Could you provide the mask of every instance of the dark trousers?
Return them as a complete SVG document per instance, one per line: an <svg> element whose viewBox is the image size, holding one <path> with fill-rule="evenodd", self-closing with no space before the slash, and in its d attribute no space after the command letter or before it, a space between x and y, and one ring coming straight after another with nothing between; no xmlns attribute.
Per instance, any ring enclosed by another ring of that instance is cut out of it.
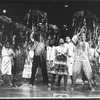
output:
<svg viewBox="0 0 100 100"><path fill-rule="evenodd" d="M58 83L60 83L62 78L62 76L60 74L58 78Z"/></svg>
<svg viewBox="0 0 100 100"><path fill-rule="evenodd" d="M12 82L14 85L15 80L14 82L15 78L17 69L16 60L16 58L13 58L14 65L12 67Z"/></svg>
<svg viewBox="0 0 100 100"><path fill-rule="evenodd" d="M67 89L67 79L68 79L67 75L63 75L64 76L64 89ZM53 89L53 85L55 78L56 74L52 74L51 85L51 89ZM60 75L59 76L58 80L60 84L60 82L62 77L62 75Z"/></svg>
<svg viewBox="0 0 100 100"><path fill-rule="evenodd" d="M17 69L16 62L16 58L13 58L14 64L12 68L12 73L15 77L16 73L16 67Z"/></svg>
<svg viewBox="0 0 100 100"><path fill-rule="evenodd" d="M30 84L34 85L32 84L34 84L36 71L39 65L40 67L42 72L43 78L44 85L45 84L49 83L48 82L48 76L47 71L46 62L45 58L41 56L42 57L38 56L34 56L33 61L32 72L30 82Z"/></svg>

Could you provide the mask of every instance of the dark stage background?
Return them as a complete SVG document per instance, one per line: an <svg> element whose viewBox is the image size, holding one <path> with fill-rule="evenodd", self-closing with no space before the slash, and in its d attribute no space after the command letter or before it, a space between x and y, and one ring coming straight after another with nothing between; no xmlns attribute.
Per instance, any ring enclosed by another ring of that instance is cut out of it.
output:
<svg viewBox="0 0 100 100"><path fill-rule="evenodd" d="M100 17L100 2L72 2L71 1L67 2L63 1L64 2L58 2L54 0L51 2L40 2L42 1L38 2L18 2L20 1L16 2L1 2L0 5L0 15L2 15L2 14L12 19L12 21L18 22L19 23L23 23L23 20L25 16L29 11L30 10L38 10L46 12L48 16L48 22L52 24L54 24L58 26L63 37L67 35L70 36L68 35L72 36L74 30L73 30L72 26L72 22L73 16L75 13L75 12L83 10L88 10L92 11L92 12ZM63 25L67 25L68 29L67 31L63 29ZM3 10L6 10L6 13L3 13Z"/></svg>

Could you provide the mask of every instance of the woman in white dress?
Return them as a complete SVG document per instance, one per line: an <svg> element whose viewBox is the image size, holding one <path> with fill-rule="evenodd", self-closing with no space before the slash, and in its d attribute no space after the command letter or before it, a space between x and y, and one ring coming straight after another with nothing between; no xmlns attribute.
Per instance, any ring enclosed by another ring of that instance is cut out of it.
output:
<svg viewBox="0 0 100 100"><path fill-rule="evenodd" d="M22 77L25 78L25 81L29 80L31 77L31 73L32 65L34 54L34 52L30 46L28 51L26 48L27 57L25 61L24 69L23 72Z"/></svg>
<svg viewBox="0 0 100 100"><path fill-rule="evenodd" d="M3 79L4 81L5 77L5 76L9 76L9 85L12 85L12 68L13 64L12 66L13 62L13 55L14 53L12 49L11 49L9 44L5 45L7 46L3 46L2 51L2 60L1 71Z"/></svg>

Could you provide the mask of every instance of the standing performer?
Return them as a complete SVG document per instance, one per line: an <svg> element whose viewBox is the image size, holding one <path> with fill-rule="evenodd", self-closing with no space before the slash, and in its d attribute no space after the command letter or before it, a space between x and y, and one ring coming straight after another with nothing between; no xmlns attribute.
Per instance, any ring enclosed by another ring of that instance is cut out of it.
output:
<svg viewBox="0 0 100 100"><path fill-rule="evenodd" d="M67 54L68 52L66 47L65 49L64 40L61 38L59 41L60 45L56 48L55 55L55 57L54 66L52 66L51 71L50 73L53 74L52 77L51 86L51 90L53 88L53 84L55 79L55 75L59 75L62 76L63 74L64 78L64 89L67 90L67 77L68 73L67 66Z"/></svg>
<svg viewBox="0 0 100 100"><path fill-rule="evenodd" d="M83 70L83 71L86 76L88 80L89 84L91 90L94 91L93 87L92 89L92 83L91 85L92 79L92 71L89 61L89 45L86 41L85 43L86 37L85 33L82 33L82 41L79 40L77 35L75 35L72 39L73 41L76 45L75 49L73 50L75 50L75 54L74 55L75 61L73 65L73 80L72 91L74 89L76 80L81 71Z"/></svg>
<svg viewBox="0 0 100 100"><path fill-rule="evenodd" d="M50 42L53 40L49 37L51 37L50 35L48 38L48 41L46 41L50 43L47 44L47 59L46 57L47 62L47 66L48 74L49 74L50 69L54 64L55 56L55 52L56 46L54 46L54 43Z"/></svg>
<svg viewBox="0 0 100 100"><path fill-rule="evenodd" d="M44 86L45 85L46 86L50 85L48 83L48 76L47 72L46 59L45 45L43 41L43 40L42 36L39 40L40 35L39 37L35 37L34 44L34 56L33 61L32 72L31 76L30 85L32 85L33 86L35 81L35 77L36 71L38 67L39 65L42 71L43 79Z"/></svg>
<svg viewBox="0 0 100 100"><path fill-rule="evenodd" d="M96 51L97 51L99 55L98 62L100 66L100 35L99 37L98 39L98 43L96 47ZM100 69L100 68L99 66L99 71Z"/></svg>
<svg viewBox="0 0 100 100"><path fill-rule="evenodd" d="M16 56L16 50L17 49L13 48L14 54L13 59L13 63L14 63L12 67L12 79L13 77L12 81L13 85L15 85L15 81L17 81L16 77L17 71L16 58L17 54Z"/></svg>
<svg viewBox="0 0 100 100"><path fill-rule="evenodd" d="M71 79L73 85L72 73L73 69L72 71L73 67L74 59L74 50L75 46L74 45L71 41L69 37L67 37L68 43L67 47L68 45L68 56L67 60L68 58L67 63L69 76L71 77Z"/></svg>
<svg viewBox="0 0 100 100"><path fill-rule="evenodd" d="M66 41L65 46L66 50L68 47L68 52L67 63L69 76L71 77L71 81L72 79L72 67L74 60L74 45L71 41L70 37L66 37ZM60 84L60 83L62 76L59 76L58 81L56 85L59 86Z"/></svg>
<svg viewBox="0 0 100 100"><path fill-rule="evenodd" d="M34 56L34 54L33 49L32 51L30 47L28 52L28 50L26 51L27 53L27 57L25 61L23 72L22 77L26 79L25 81L27 81L31 78L31 74L32 64L33 61L32 60Z"/></svg>
<svg viewBox="0 0 100 100"><path fill-rule="evenodd" d="M12 85L12 63L13 57L13 53L12 48L11 50L9 43L8 45L8 42L6 46L3 46L2 53L2 63L1 70L3 78L4 79L7 74L9 77L9 85Z"/></svg>
<svg viewBox="0 0 100 100"><path fill-rule="evenodd" d="M98 83L96 81L96 76L99 70L98 63L98 59L99 55L95 48L94 47L91 41L90 42L90 59L89 57L91 68L92 66L92 79L94 83L94 84L98 85Z"/></svg>

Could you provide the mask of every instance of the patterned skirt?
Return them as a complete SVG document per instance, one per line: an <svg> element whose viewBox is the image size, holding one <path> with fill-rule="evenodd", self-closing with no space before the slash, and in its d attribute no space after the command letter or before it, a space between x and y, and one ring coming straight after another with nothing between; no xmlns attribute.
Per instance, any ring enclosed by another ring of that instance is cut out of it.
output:
<svg viewBox="0 0 100 100"><path fill-rule="evenodd" d="M57 61L52 62L54 61L48 61L47 64L48 73L52 74L63 75L68 75L68 69L67 64L65 60L61 61L63 60L55 60Z"/></svg>

